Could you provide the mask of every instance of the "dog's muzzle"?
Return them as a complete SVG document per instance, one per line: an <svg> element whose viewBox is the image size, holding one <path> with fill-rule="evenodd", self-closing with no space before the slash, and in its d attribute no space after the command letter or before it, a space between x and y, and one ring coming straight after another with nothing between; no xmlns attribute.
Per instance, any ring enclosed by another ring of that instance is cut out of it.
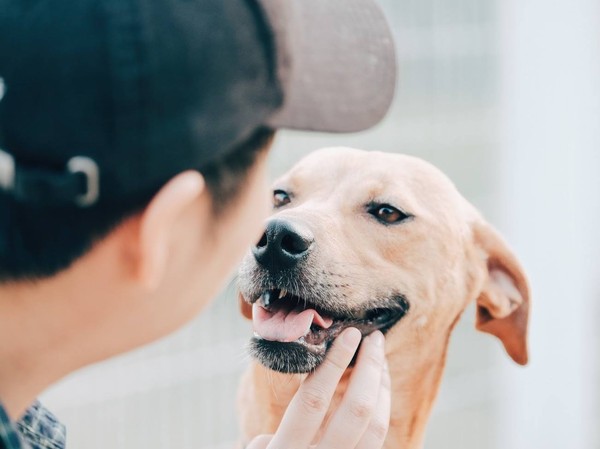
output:
<svg viewBox="0 0 600 449"><path fill-rule="evenodd" d="M273 218L268 223L261 239L252 250L252 254L239 278L241 295L252 307L254 334L250 347L252 354L264 365L277 371L299 373L311 371L323 361L325 354L336 337L347 327L357 327L364 336L376 330L385 332L393 326L408 312L409 304L405 297L396 291L366 299L360 306L349 307L345 292L338 289L348 287L348 283L336 282L318 276L336 276L329 271L319 268L317 246L314 235L306 225L279 218Z"/></svg>

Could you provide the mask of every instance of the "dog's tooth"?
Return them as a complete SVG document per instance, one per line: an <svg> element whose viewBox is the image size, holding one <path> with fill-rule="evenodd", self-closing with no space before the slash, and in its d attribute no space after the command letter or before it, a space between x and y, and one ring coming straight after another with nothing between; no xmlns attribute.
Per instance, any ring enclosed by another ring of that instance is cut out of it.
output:
<svg viewBox="0 0 600 449"><path fill-rule="evenodd" d="M277 299L282 299L283 297L287 295L287 291L285 289L281 289L280 291L279 298Z"/></svg>
<svg viewBox="0 0 600 449"><path fill-rule="evenodd" d="M265 291L262 296L262 300L265 307L267 307L270 305L271 299L271 292L269 291Z"/></svg>

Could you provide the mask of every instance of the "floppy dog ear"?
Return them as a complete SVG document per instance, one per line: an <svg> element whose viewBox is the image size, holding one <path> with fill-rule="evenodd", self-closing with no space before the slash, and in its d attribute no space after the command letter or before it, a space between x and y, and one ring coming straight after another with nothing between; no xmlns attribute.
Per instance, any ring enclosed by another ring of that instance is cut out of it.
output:
<svg viewBox="0 0 600 449"><path fill-rule="evenodd" d="M252 306L247 302L245 300L241 294L242 293L238 293L238 300L241 313L244 317L250 320L252 320Z"/></svg>
<svg viewBox="0 0 600 449"><path fill-rule="evenodd" d="M501 237L489 224L479 223L474 228L475 243L484 251L486 262L486 277L477 301L476 329L495 335L501 340L507 352L516 363L524 365L528 362L527 337L527 332L529 309L529 289L526 277L520 264Z"/></svg>

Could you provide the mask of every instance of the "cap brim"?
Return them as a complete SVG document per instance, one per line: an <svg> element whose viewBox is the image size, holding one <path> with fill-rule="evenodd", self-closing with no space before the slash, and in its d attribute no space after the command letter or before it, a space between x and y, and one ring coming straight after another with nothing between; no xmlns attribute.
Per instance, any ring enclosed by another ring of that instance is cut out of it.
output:
<svg viewBox="0 0 600 449"><path fill-rule="evenodd" d="M279 77L283 84L284 104L266 123L272 127L331 132L354 132L366 129L378 123L385 115L393 99L396 82L396 59L393 38L385 17L377 4L372 0L261 0L272 24L276 42Z"/></svg>

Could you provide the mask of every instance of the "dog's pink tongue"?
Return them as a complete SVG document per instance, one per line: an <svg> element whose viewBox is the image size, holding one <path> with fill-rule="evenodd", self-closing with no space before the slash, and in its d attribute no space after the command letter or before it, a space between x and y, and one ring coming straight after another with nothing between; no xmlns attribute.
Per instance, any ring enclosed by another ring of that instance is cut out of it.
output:
<svg viewBox="0 0 600 449"><path fill-rule="evenodd" d="M270 312L257 304L253 304L253 327L255 332L260 336L266 340L284 342L292 342L297 340L307 334L313 322L324 328L328 328L332 323L332 319L324 319L314 309L299 310Z"/></svg>

